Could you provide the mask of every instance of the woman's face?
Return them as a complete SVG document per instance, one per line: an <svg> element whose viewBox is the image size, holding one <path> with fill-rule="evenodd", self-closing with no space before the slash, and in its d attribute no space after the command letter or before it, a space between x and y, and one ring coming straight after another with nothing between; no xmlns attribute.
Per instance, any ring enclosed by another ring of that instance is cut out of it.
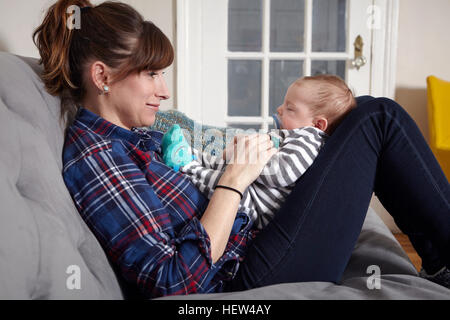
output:
<svg viewBox="0 0 450 320"><path fill-rule="evenodd" d="M161 100L165 100L169 98L169 93L164 78L164 73L162 69L157 71L143 71L139 73L133 74L122 80L111 85L108 95L108 103L109 111L108 120L115 124L130 130L133 127L144 127L153 125L155 119L155 115L159 108Z"/></svg>

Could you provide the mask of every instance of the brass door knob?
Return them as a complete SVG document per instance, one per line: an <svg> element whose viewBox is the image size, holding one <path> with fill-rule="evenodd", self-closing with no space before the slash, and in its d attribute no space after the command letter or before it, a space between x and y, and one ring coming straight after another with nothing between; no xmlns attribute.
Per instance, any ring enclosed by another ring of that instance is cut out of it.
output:
<svg viewBox="0 0 450 320"><path fill-rule="evenodd" d="M362 37L358 35L354 43L354 58L352 61L352 66L354 67L358 70L367 63L367 59L363 56L363 47L364 45Z"/></svg>

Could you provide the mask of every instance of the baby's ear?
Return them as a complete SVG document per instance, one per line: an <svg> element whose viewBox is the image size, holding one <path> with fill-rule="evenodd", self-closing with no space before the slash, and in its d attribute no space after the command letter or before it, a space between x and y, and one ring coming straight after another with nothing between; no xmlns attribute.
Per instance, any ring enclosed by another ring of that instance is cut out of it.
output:
<svg viewBox="0 0 450 320"><path fill-rule="evenodd" d="M328 122L326 118L319 117L314 120L314 126L319 129L325 132L328 127Z"/></svg>

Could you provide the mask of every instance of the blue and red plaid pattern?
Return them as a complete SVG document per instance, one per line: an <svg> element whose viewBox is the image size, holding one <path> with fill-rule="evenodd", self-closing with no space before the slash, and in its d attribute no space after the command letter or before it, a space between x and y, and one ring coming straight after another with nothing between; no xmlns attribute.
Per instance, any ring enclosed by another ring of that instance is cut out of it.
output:
<svg viewBox="0 0 450 320"><path fill-rule="evenodd" d="M208 205L208 201L185 175L179 172L175 172L161 161L161 132L138 129L128 130L115 125L84 108L80 108L75 121L67 130L63 154L63 176L65 183L80 214L100 243L110 260L114 264L125 279L139 288L145 296L149 298L170 295L217 292L222 291L225 282L229 280L235 275L248 243L254 236L249 219L244 213L238 213L224 254L216 263L212 264L209 238L200 221L201 216Z"/></svg>

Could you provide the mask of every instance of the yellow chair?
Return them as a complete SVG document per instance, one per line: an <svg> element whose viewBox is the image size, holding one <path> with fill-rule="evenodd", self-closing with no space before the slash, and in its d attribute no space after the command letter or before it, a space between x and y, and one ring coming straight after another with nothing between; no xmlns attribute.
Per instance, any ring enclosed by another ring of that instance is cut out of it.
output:
<svg viewBox="0 0 450 320"><path fill-rule="evenodd" d="M430 138L430 145L432 150L446 175L448 180L450 180L450 82L445 81L433 76L428 76L427 81L428 111Z"/></svg>

